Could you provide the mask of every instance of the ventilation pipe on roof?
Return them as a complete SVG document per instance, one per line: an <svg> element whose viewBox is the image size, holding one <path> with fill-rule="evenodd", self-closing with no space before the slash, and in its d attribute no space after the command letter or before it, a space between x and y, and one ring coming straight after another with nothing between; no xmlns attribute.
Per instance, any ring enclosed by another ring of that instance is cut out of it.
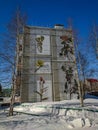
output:
<svg viewBox="0 0 98 130"><path fill-rule="evenodd" d="M54 28L57 29L64 29L64 25L60 24L55 24Z"/></svg>

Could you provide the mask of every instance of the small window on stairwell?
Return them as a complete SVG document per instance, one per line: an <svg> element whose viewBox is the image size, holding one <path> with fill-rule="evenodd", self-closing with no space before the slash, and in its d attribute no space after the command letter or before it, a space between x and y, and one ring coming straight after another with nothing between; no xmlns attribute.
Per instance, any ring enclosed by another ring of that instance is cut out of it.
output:
<svg viewBox="0 0 98 130"><path fill-rule="evenodd" d="M22 51L22 45L19 45L19 51Z"/></svg>
<svg viewBox="0 0 98 130"><path fill-rule="evenodd" d="M21 76L21 71L17 71L17 76Z"/></svg>
<svg viewBox="0 0 98 130"><path fill-rule="evenodd" d="M21 56L19 56L18 63L21 63Z"/></svg>

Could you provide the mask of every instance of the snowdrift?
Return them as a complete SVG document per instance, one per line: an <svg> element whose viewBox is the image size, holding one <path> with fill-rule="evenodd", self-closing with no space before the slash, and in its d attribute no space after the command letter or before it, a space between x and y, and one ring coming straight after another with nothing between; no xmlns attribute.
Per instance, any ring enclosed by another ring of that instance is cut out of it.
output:
<svg viewBox="0 0 98 130"><path fill-rule="evenodd" d="M80 105L79 100L69 100L57 102L47 102L31 103L24 103L14 108L14 110L15 112L27 114L40 117L44 116L49 120L53 120L53 122L55 121L61 124L65 127L69 129L80 128L85 128L89 127L96 126L98 125L98 100L94 99L86 99L84 102L84 107L80 107ZM63 130L63 128L61 129Z"/></svg>

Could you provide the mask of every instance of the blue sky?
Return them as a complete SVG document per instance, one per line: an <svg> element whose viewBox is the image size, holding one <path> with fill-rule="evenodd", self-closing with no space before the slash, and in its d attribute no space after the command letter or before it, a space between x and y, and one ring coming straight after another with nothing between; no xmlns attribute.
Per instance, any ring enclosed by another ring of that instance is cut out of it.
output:
<svg viewBox="0 0 98 130"><path fill-rule="evenodd" d="M2 33L3 32L5 28L4 29L5 24L9 21L13 13L17 7L18 6L20 6L23 12L26 12L28 16L28 24L35 26L41 26L52 27L57 23L64 24L66 28L67 24L67 19L71 18L72 19L73 19L74 26L78 29L81 36L86 37L88 33L90 27L95 21L98 22L98 13L97 15L98 9L98 0L0 0L0 18L1 16L0 23L0 33Z"/></svg>
<svg viewBox="0 0 98 130"><path fill-rule="evenodd" d="M81 38L85 40L87 37L91 27L95 22L98 24L98 0L0 0L0 34L1 34L6 31L5 25L9 22L17 7L21 7L22 12L26 13L28 17L28 25L37 26L53 27L56 24L62 24L66 27L65 28L68 26L67 21L70 17L73 21L73 24L76 29L79 33ZM0 47L2 47L3 42L0 42Z"/></svg>

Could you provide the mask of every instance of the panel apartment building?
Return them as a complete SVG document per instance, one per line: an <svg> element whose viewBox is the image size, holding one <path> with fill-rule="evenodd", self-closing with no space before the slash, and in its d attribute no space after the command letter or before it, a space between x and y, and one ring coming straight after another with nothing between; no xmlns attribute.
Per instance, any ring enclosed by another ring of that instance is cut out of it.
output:
<svg viewBox="0 0 98 130"><path fill-rule="evenodd" d="M19 94L21 98L21 102L29 102L50 101L58 101L68 99L75 97L76 97L78 81L78 77L75 58L74 51L74 45L72 35L72 30L68 29L65 29L63 25L55 25L55 27L53 28L38 27L30 26L25 26L24 29L23 34L20 34L18 39L17 46L17 58L16 62L17 66L16 71L17 71L16 82L16 93L18 93Z"/></svg>

